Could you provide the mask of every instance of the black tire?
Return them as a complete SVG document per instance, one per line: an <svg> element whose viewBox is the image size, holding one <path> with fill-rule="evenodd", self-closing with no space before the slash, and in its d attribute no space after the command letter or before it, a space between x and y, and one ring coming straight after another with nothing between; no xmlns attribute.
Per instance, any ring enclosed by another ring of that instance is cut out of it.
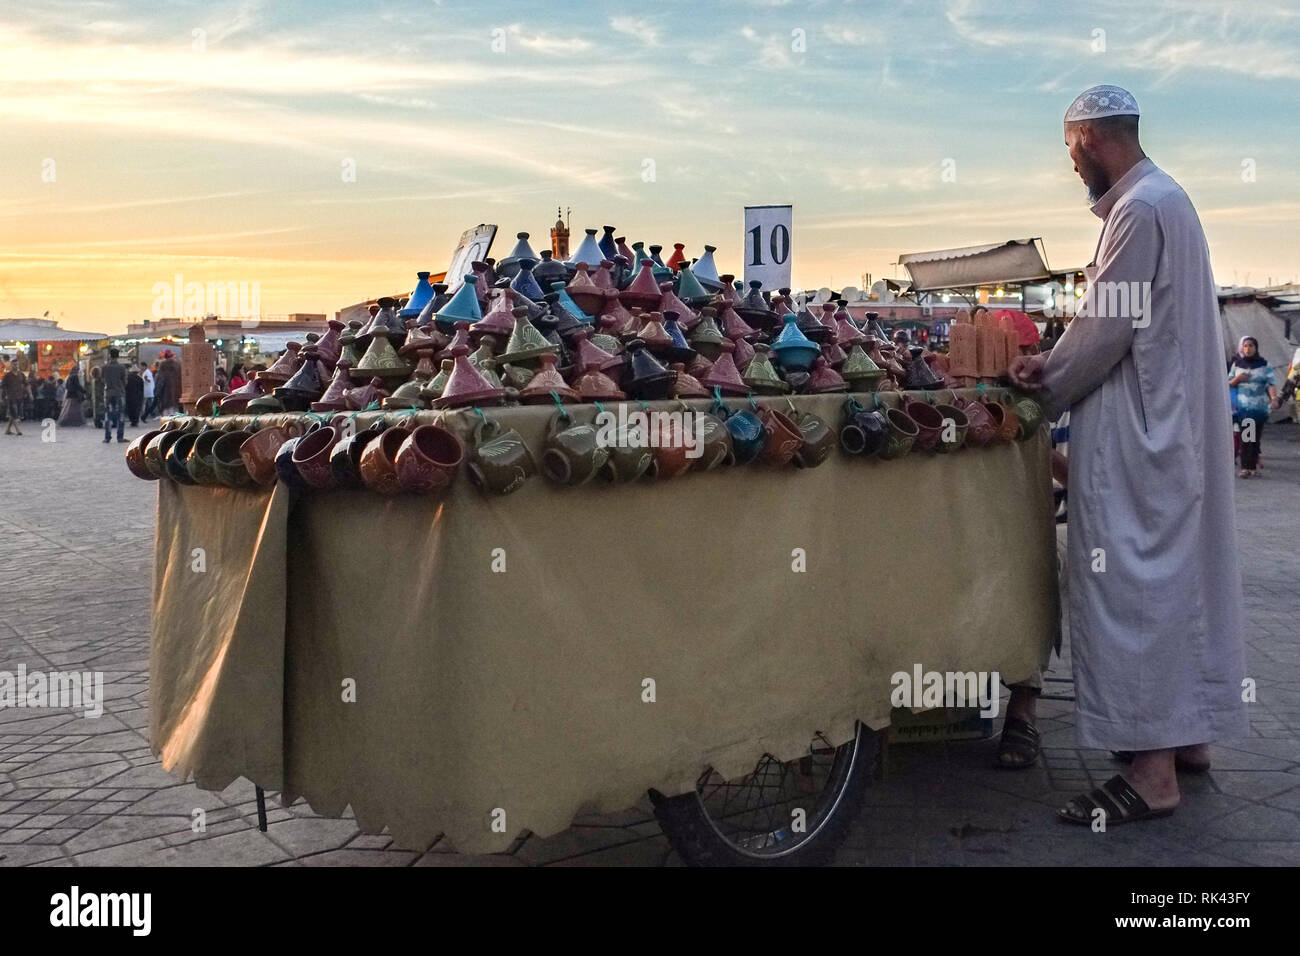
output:
<svg viewBox="0 0 1300 956"><path fill-rule="evenodd" d="M866 790L874 776L879 750L877 734L858 723L854 739L835 749L833 770L825 788L815 795L819 812L804 835L758 850L749 849L728 838L712 817L699 789L670 798L651 792L659 824L673 847L688 865L712 867L751 866L821 866L830 863L861 809ZM781 766L788 767L801 762L797 760Z"/></svg>

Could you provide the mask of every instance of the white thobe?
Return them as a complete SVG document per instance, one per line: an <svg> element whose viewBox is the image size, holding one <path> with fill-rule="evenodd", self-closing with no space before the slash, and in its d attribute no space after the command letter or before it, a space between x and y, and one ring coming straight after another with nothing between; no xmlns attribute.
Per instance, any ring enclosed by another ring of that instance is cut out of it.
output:
<svg viewBox="0 0 1300 956"><path fill-rule="evenodd" d="M1089 748L1146 750L1190 745L1248 733L1242 684L1244 615L1235 530L1231 411L1226 387L1217 301L1205 237L1193 206L1179 185L1147 158L1134 165L1091 209L1104 221L1081 310L1046 359L1042 381L1050 418L1070 409L1068 603L1079 746ZM1121 291L1142 293L1126 315Z"/></svg>

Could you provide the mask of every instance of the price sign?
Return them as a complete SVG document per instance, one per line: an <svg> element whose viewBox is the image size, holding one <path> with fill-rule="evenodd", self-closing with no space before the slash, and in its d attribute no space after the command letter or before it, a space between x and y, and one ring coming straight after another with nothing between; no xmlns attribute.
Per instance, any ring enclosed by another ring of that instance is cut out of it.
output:
<svg viewBox="0 0 1300 956"><path fill-rule="evenodd" d="M792 205L745 206L745 245L744 276L746 283L755 280L761 281L764 291L787 287L791 285L792 219Z"/></svg>

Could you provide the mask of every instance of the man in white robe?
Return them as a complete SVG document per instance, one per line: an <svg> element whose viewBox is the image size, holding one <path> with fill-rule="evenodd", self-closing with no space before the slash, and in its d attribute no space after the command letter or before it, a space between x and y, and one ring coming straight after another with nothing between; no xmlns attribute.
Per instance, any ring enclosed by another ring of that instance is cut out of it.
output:
<svg viewBox="0 0 1300 956"><path fill-rule="evenodd" d="M1070 409L1068 573L1068 612L1076 695L1076 727L1079 746L1135 753L1129 771L1059 812L1069 822L1092 823L1104 814L1108 825L1171 812L1180 800L1175 770L1206 769L1210 740L1247 734L1242 682L1244 617L1235 530L1231 412L1226 386L1217 301L1206 241L1195 210L1183 190L1142 153L1137 134L1138 109L1131 95L1116 87L1095 87L1078 97L1065 116L1065 143L1103 225L1083 302L1058 343L1047 355L1016 357L1010 370L1014 384L1041 392L1050 420Z"/></svg>

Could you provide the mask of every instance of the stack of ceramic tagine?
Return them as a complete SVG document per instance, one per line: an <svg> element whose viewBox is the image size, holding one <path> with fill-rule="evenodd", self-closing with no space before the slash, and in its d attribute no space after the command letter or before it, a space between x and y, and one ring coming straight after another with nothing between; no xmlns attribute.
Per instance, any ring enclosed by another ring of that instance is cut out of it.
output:
<svg viewBox="0 0 1300 956"><path fill-rule="evenodd" d="M842 301L800 308L786 289L771 291L717 272L712 245L698 259L688 259L680 242L665 262L659 245L627 244L606 226L603 238L590 228L570 260L557 262L548 250L536 255L523 232L507 258L474 263L452 290L421 272L408 300L378 299L367 322L331 323L328 333L303 345L291 342L284 355L247 385L220 400L220 412L441 408L517 403L560 403L693 397L940 388L953 384L940 357L891 347L873 312L861 324L850 316Z"/></svg>

